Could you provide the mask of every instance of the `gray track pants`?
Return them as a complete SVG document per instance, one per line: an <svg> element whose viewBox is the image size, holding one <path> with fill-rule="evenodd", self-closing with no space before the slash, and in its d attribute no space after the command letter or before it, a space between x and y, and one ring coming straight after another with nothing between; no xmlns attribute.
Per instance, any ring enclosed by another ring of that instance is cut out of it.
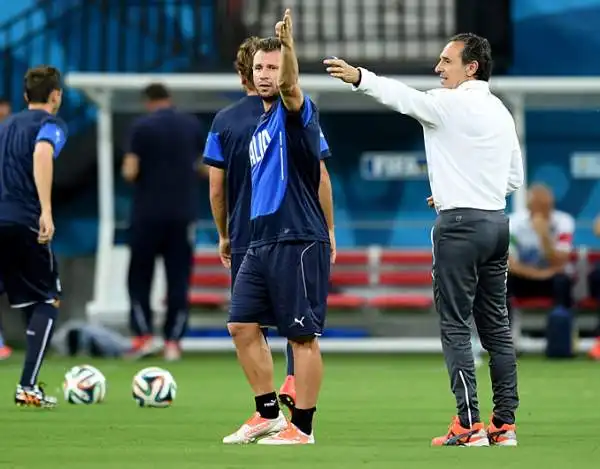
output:
<svg viewBox="0 0 600 469"><path fill-rule="evenodd" d="M506 303L506 281L509 235L508 219L503 211L489 211L470 209L456 209L441 212L436 221L432 234L434 260L433 265L433 287L436 308L440 317L441 339L452 390L456 398L458 415L464 426L481 421L477 395L475 371L470 339L470 321L473 314L482 345L489 353L495 417L507 423L513 423L518 405L516 357L509 325Z"/></svg>

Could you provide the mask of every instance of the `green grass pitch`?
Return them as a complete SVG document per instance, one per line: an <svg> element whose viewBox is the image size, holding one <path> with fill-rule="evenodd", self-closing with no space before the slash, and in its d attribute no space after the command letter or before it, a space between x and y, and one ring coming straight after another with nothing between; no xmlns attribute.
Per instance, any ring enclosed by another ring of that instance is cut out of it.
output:
<svg viewBox="0 0 600 469"><path fill-rule="evenodd" d="M522 358L519 364L521 405L518 417L519 448L430 448L430 439L445 431L453 413L453 402L441 356L354 356L332 355L325 357L326 374L316 419L316 445L312 447L223 446L221 438L236 429L253 411L253 399L233 356L193 355L178 363L165 365L161 360L147 360L137 363L49 357L41 374L51 391L59 390L64 373L70 366L88 362L103 371L109 381L106 403L93 406L74 406L64 402L55 410L21 409L13 406L12 397L21 366L21 356L0 364L0 461L0 469L28 469L39 467L46 469L155 468L182 469L284 468L288 469L427 468L499 467L504 468L600 468L600 399L600 364L583 360L552 362L539 358ZM131 379L136 371L150 365L163 366L172 372L178 384L178 395L173 407L166 409L137 408L131 396ZM487 420L491 410L489 381L486 366L478 371L482 416ZM277 377L283 376L283 360L278 354L276 365Z"/></svg>

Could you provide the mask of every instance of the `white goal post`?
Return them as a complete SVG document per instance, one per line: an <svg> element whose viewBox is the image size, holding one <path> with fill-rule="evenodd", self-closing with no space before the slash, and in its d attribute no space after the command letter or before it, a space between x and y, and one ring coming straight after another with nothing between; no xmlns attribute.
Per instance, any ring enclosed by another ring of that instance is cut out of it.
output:
<svg viewBox="0 0 600 469"><path fill-rule="evenodd" d="M128 303L126 285L128 249L114 245L115 217L113 134L113 112L141 112L140 91L151 82L163 82L173 94L178 107L191 111L213 112L238 99L240 90L239 78L233 74L120 74L69 73L66 78L66 86L82 91L97 107L97 140L99 191L99 230L93 298L86 308L89 321L122 326L127 322ZM525 140L525 109L600 108L600 78L547 77L498 77L491 81L491 89L503 99L513 113L526 161ZM300 84L323 111L338 112L362 110L369 111L391 112L370 98L350 91L349 86L324 75L302 75ZM438 338L371 338L367 339L322 339L324 349L331 351L391 352L433 352L442 351ZM213 351L233 349L230 339L186 339L183 344L184 349ZM399 76L393 77L421 91L439 87L438 77ZM161 311L165 290L164 274L160 267L154 283L152 304L157 311ZM543 341L523 340L519 345L523 350L538 351L543 349ZM524 187L514 195L514 206L517 210L526 207ZM284 343L275 339L272 343L274 348L282 348ZM582 349L590 345L582 341Z"/></svg>

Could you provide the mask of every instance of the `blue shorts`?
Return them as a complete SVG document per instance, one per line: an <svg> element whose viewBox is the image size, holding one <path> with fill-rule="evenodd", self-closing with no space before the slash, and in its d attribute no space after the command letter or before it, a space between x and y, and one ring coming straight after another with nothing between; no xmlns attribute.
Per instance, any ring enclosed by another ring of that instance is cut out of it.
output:
<svg viewBox="0 0 600 469"><path fill-rule="evenodd" d="M231 273L231 286L232 292L239 271L245 257L246 253L242 252L243 253L231 253L231 267L230 269Z"/></svg>
<svg viewBox="0 0 600 469"><path fill-rule="evenodd" d="M229 322L250 323L257 323L263 326L276 326L280 335L292 339L312 337L321 335L325 325L330 267L330 247L328 243L312 241L313 242L289 242L275 243L248 250L237 275L233 289Z"/></svg>
<svg viewBox="0 0 600 469"><path fill-rule="evenodd" d="M37 233L27 227L19 225L0 225L0 276L11 307L20 308L43 302L52 303L59 299L60 293L60 284L58 276L55 257L49 245L38 244Z"/></svg>

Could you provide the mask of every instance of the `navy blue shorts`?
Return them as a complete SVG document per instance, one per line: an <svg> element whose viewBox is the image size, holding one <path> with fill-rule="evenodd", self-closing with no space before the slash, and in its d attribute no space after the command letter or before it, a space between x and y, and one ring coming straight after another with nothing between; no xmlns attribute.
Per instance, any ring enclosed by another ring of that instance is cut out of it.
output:
<svg viewBox="0 0 600 469"><path fill-rule="evenodd" d="M244 258L246 254L245 252L241 253L231 253L231 269L230 267L231 274L231 288L233 292L233 287L239 271L243 262Z"/></svg>
<svg viewBox="0 0 600 469"><path fill-rule="evenodd" d="M229 322L257 323L263 326L276 326L280 335L291 339L317 336L322 334L325 325L330 267L330 247L328 243L318 242L282 242L249 249L238 272L233 289Z"/></svg>
<svg viewBox="0 0 600 469"><path fill-rule="evenodd" d="M27 227L19 225L0 225L0 276L11 307L20 308L43 302L52 303L59 299L61 290L57 270L56 261L49 244L43 245L37 242L37 233Z"/></svg>

